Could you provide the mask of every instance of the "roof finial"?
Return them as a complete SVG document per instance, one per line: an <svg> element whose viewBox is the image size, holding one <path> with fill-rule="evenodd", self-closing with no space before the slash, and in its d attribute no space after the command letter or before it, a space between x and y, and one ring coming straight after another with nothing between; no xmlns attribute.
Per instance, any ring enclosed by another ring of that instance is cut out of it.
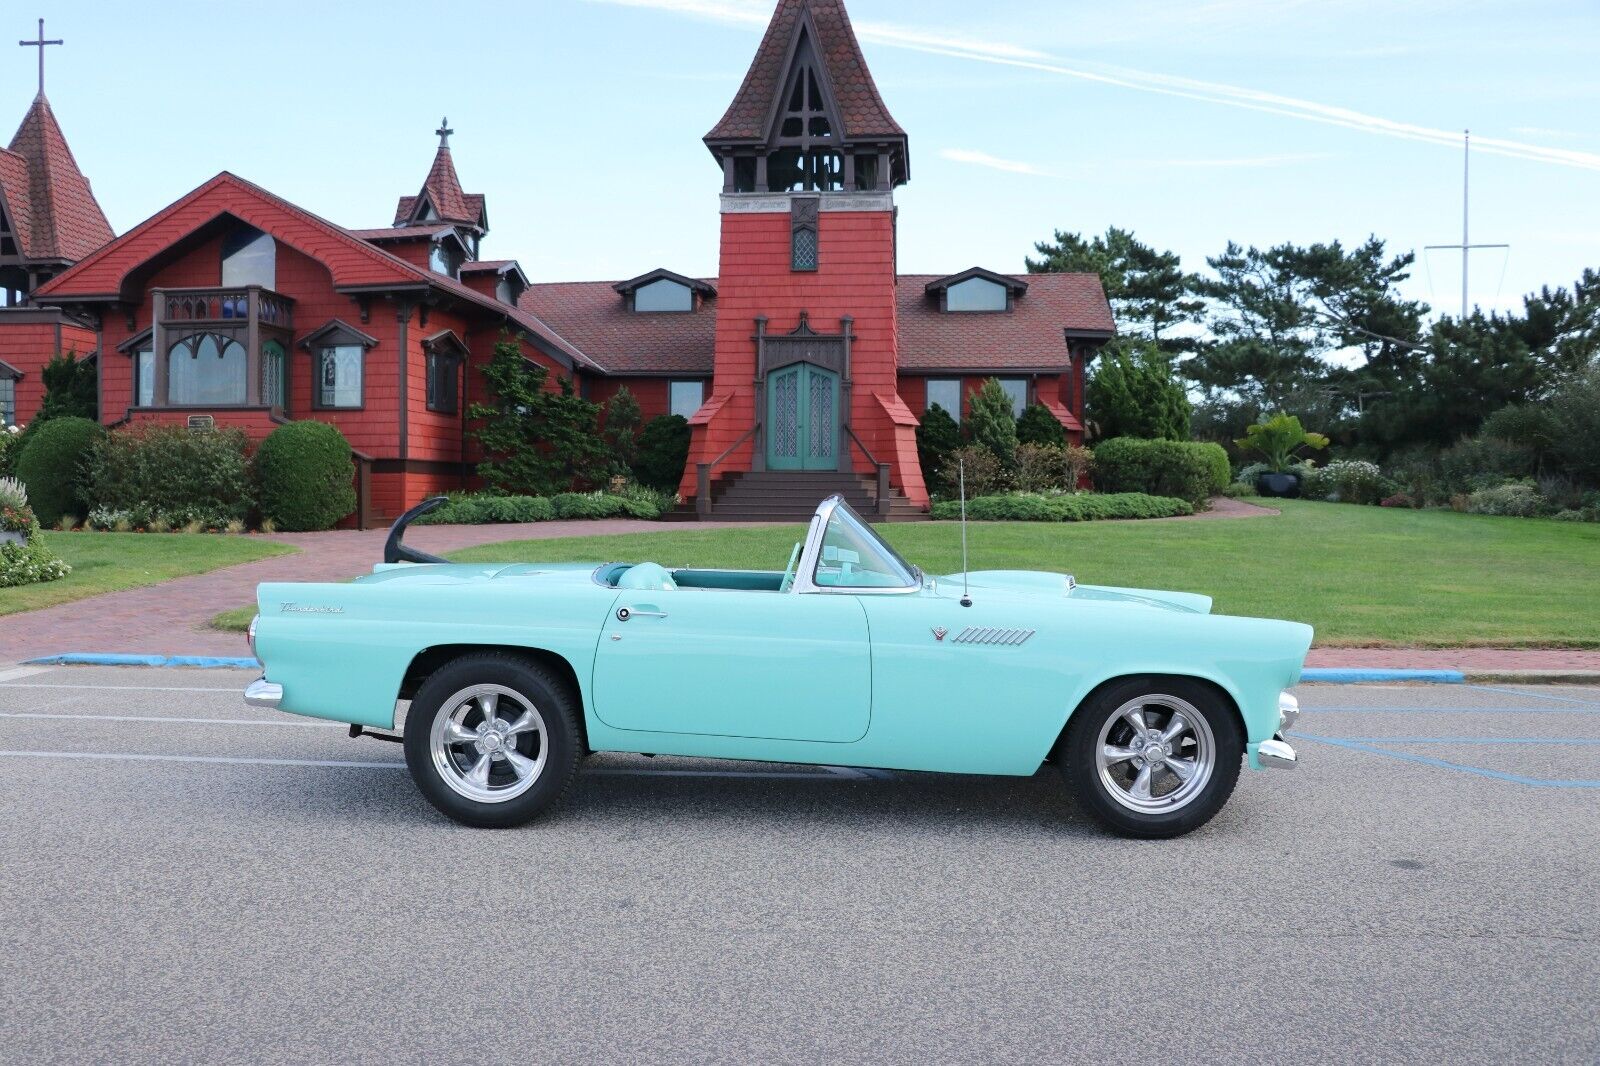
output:
<svg viewBox="0 0 1600 1066"><path fill-rule="evenodd" d="M44 18L39 18L38 23L38 39L31 41L19 41L19 46L29 46L38 48L38 93L41 98L44 94L44 50L46 46L55 45L64 45L64 41L60 39L48 40L44 38Z"/></svg>
<svg viewBox="0 0 1600 1066"><path fill-rule="evenodd" d="M440 148L445 149L449 149L449 138L455 131L448 126L448 118L446 117L441 120L441 127L434 132L440 136Z"/></svg>

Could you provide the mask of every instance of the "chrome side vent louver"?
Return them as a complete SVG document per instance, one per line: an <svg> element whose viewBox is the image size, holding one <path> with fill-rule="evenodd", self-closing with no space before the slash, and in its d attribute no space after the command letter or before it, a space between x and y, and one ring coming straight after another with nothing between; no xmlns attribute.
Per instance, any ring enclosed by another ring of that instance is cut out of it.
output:
<svg viewBox="0 0 1600 1066"><path fill-rule="evenodd" d="M953 642L959 644L973 644L1018 646L1024 644L1035 634L1034 630L1026 629L967 627L953 638Z"/></svg>

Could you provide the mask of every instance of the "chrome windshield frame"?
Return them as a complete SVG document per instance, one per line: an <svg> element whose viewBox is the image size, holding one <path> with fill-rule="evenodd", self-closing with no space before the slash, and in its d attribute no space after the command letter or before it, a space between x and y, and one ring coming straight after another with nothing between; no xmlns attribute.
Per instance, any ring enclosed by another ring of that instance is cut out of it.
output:
<svg viewBox="0 0 1600 1066"><path fill-rule="evenodd" d="M921 570L907 561L891 546L837 493L823 500L812 517L791 592L798 594L895 595L919 592L924 587ZM904 586L874 587L820 586L814 581L829 523L840 509L858 526L860 531L876 543L886 556L904 570L912 582Z"/></svg>

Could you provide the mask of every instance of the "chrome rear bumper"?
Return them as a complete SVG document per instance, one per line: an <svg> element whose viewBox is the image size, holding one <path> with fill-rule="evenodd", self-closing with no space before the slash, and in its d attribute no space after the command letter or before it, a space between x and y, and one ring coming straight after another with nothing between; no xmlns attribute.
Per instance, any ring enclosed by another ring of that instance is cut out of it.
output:
<svg viewBox="0 0 1600 1066"><path fill-rule="evenodd" d="M263 677L252 681L244 690L244 701L248 706L274 710L279 709L283 695L282 685L269 682Z"/></svg>

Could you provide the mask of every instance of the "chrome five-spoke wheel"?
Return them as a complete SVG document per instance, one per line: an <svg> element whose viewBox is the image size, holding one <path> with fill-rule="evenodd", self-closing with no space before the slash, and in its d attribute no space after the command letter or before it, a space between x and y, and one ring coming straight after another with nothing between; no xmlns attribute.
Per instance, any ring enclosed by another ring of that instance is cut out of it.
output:
<svg viewBox="0 0 1600 1066"><path fill-rule="evenodd" d="M473 826L504 827L525 823L559 800L571 781L583 743L578 724L579 707L569 680L540 664L514 654L486 652L462 656L438 668L417 690L406 713L404 738L407 764L420 790L435 807L456 820Z"/></svg>
<svg viewBox="0 0 1600 1066"><path fill-rule="evenodd" d="M1195 679L1158 675L1138 675L1104 684L1071 713L1058 755L1061 769L1081 809L1114 831L1131 837L1166 838L1189 832L1208 822L1226 802L1237 780L1244 753L1243 723L1232 701L1218 688Z"/></svg>
<svg viewBox="0 0 1600 1066"><path fill-rule="evenodd" d="M1099 775L1109 797L1135 811L1148 814L1175 811L1191 803L1206 788L1216 763L1216 744L1209 724L1193 705L1177 696L1155 693L1124 702L1101 726L1097 744Z"/></svg>
<svg viewBox="0 0 1600 1066"><path fill-rule="evenodd" d="M547 756L545 719L528 699L508 687L482 683L462 690L449 697L433 723L429 750L443 782L467 799L496 804L514 799L533 785L543 770Z"/></svg>

